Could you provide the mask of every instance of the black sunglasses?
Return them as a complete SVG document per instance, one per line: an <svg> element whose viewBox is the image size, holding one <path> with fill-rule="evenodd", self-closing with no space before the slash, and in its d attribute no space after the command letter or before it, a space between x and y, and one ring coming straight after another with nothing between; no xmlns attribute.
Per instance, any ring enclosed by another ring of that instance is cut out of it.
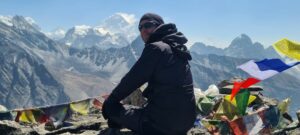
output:
<svg viewBox="0 0 300 135"><path fill-rule="evenodd" d="M147 29L152 28L158 26L158 24L154 22L150 21L145 23L141 25L139 25L138 29L139 27L139 31L141 31L143 27L144 28Z"/></svg>

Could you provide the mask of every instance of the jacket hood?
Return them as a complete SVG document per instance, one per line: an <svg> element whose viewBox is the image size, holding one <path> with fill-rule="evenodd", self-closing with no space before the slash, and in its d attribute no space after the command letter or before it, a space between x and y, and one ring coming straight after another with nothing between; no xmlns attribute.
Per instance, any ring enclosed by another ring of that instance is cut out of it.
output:
<svg viewBox="0 0 300 135"><path fill-rule="evenodd" d="M146 43L147 44L154 43L152 42L162 41L168 44L176 54L189 60L193 59L192 58L187 48L184 44L188 42L187 38L183 35L183 33L177 31L176 25L172 23L168 23L170 24L165 24L161 25L158 27L156 29L151 35Z"/></svg>

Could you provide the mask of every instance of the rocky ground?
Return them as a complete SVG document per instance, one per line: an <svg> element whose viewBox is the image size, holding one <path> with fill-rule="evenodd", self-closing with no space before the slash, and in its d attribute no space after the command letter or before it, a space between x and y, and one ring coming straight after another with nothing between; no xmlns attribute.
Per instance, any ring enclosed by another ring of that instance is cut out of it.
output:
<svg viewBox="0 0 300 135"><path fill-rule="evenodd" d="M61 135L72 135L76 134L85 135L111 135L112 131L113 132L115 133L112 135L138 135L134 133L127 129L122 129L121 131L117 130L109 129L106 122L102 116L100 112L98 113L86 115L76 115L76 114L71 117L71 119L66 120L63 126L57 129L52 129L46 125L44 124L29 124L31 125L26 124L18 123L14 121L10 121L4 120L5 121L0 121L0 134L7 135L16 135L14 134L20 135L18 134L25 135L56 135L60 134ZM300 129L299 125L297 126L292 127L273 133L280 135L284 134L299 135L300 133ZM205 129L201 128L197 128L195 127L190 130L187 135L209 135L210 133Z"/></svg>
<svg viewBox="0 0 300 135"><path fill-rule="evenodd" d="M54 128L51 124L33 124L19 123L14 121L4 120L0 121L0 135L13 135L17 134L28 135L40 135L38 134L47 135L59 135L57 134L66 135L78 134L85 135L138 135L127 129L117 130L108 128L107 122L102 116L100 111L91 107L89 115L80 115L74 112L71 117L65 120L63 124L58 127ZM299 110L298 119L294 117L294 121L283 129L273 130L271 134L282 135L287 135L285 134L294 135L300 135L300 125L298 121L300 118L300 112ZM124 103L139 106L146 101L140 98L141 96L141 91L136 91L123 101ZM206 135L210 134L204 127L198 126L199 127L193 127L186 135ZM277 101L275 99L263 97L262 99L265 104L277 104Z"/></svg>
<svg viewBox="0 0 300 135"><path fill-rule="evenodd" d="M43 134L48 135L55 135L59 134L64 135L78 134L83 135L110 135L111 132L115 132L115 135L136 135L136 134L127 129L123 129L120 131L109 129L106 122L102 116L100 112L98 113L87 115L75 115L70 119L65 121L65 124L60 128L56 129L52 129L48 127L44 124L36 125L38 124L20 124L14 121L10 121L4 120L5 121L0 121L0 134L10 135L14 134L35 135ZM190 135L195 135L210 134L204 130L206 129L194 128L187 134Z"/></svg>

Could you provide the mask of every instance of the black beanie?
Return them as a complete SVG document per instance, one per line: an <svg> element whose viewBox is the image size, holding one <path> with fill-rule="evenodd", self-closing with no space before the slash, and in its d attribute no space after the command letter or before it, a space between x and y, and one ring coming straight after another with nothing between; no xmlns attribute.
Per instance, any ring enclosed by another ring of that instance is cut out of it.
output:
<svg viewBox="0 0 300 135"><path fill-rule="evenodd" d="M157 22L159 26L160 25L165 23L164 22L161 16L158 15L153 13L147 13L143 15L140 20L139 23L141 23L141 21L146 20L153 20Z"/></svg>

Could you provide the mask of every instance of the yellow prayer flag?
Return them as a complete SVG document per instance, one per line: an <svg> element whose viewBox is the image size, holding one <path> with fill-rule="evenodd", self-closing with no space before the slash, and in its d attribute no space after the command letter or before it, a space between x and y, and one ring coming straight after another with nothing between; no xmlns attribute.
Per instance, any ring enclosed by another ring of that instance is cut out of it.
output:
<svg viewBox="0 0 300 135"><path fill-rule="evenodd" d="M208 129L212 127L213 126L215 126L221 123L221 120L212 120L204 118L201 120L201 123L204 127Z"/></svg>
<svg viewBox="0 0 300 135"><path fill-rule="evenodd" d="M231 103L236 107L237 107L236 98L233 98L233 100L230 100L231 95L230 97L230 95L226 95L225 97L225 101L226 100ZM256 98L256 96L250 95L247 105L251 104Z"/></svg>
<svg viewBox="0 0 300 135"><path fill-rule="evenodd" d="M34 116L32 110L24 110L23 112L22 110L20 117L19 116L19 121L29 123L36 123L35 117Z"/></svg>
<svg viewBox="0 0 300 135"><path fill-rule="evenodd" d="M287 39L281 39L280 41L276 42L273 46L275 50L279 53L283 54L290 58L298 60L300 60L300 43L294 42Z"/></svg>
<svg viewBox="0 0 300 135"><path fill-rule="evenodd" d="M279 109L281 113L285 113L288 112L288 107L291 101L291 100L292 99L289 98L285 99L278 104L278 109Z"/></svg>
<svg viewBox="0 0 300 135"><path fill-rule="evenodd" d="M236 118L237 115L238 117L237 107L236 107L232 104L226 100L223 99L214 115L213 119L221 119L221 118L223 115L227 117L230 120L232 120Z"/></svg>
<svg viewBox="0 0 300 135"><path fill-rule="evenodd" d="M87 115L89 111L90 105L90 99L86 100L80 101L79 102L75 102L70 104L70 108L75 112L77 112L83 115Z"/></svg>

